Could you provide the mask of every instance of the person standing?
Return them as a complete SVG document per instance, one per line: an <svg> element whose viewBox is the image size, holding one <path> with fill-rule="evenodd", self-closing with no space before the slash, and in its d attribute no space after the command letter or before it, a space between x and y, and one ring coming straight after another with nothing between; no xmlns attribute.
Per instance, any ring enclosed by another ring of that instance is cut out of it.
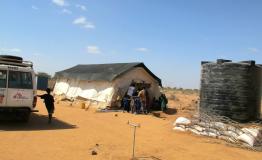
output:
<svg viewBox="0 0 262 160"><path fill-rule="evenodd" d="M127 94L129 97L132 97L135 91L136 91L134 82L132 82L128 89Z"/></svg>
<svg viewBox="0 0 262 160"><path fill-rule="evenodd" d="M134 114L139 114L140 113L141 105L140 97L138 97L138 93L139 92L135 91L132 97L134 106L133 105L134 109L133 107L134 111Z"/></svg>
<svg viewBox="0 0 262 160"><path fill-rule="evenodd" d="M166 94L161 94L161 96L159 98L159 104L160 102L161 109L163 112L167 110L167 106L168 100L165 95Z"/></svg>
<svg viewBox="0 0 262 160"><path fill-rule="evenodd" d="M143 89L139 91L138 96L140 98L141 102L141 111L145 113L146 111L146 94L145 87L143 87Z"/></svg>
<svg viewBox="0 0 262 160"><path fill-rule="evenodd" d="M123 112L127 111L128 113L130 110L130 100L128 95L125 95L123 99Z"/></svg>
<svg viewBox="0 0 262 160"><path fill-rule="evenodd" d="M145 106L147 115L149 113L151 108L149 107L151 106L150 101L149 95L148 88L145 88L145 95L146 99Z"/></svg>
<svg viewBox="0 0 262 160"><path fill-rule="evenodd" d="M52 115L54 112L54 108L55 110L54 105L54 99L52 95L49 93L51 92L50 88L47 88L46 90L47 94L39 95L37 96L44 100L45 105L48 112L48 123L50 124L52 120Z"/></svg>
<svg viewBox="0 0 262 160"><path fill-rule="evenodd" d="M132 96L130 100L130 109L131 113L136 113L135 100L136 99Z"/></svg>
<svg viewBox="0 0 262 160"><path fill-rule="evenodd" d="M135 110L134 114L139 114L141 110L141 103L140 99L137 95L132 97L134 100L134 106Z"/></svg>

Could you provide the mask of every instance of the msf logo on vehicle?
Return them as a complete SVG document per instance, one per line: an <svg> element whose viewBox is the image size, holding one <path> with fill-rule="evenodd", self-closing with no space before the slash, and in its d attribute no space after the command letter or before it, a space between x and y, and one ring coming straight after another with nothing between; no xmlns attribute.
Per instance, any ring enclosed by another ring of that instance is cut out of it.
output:
<svg viewBox="0 0 262 160"><path fill-rule="evenodd" d="M4 96L5 98L4 94L0 94L0 104L2 104L4 100Z"/></svg>
<svg viewBox="0 0 262 160"><path fill-rule="evenodd" d="M28 99L28 97L23 96L23 94L19 92L18 92L12 97L15 99L19 100L19 99L23 100L24 99Z"/></svg>

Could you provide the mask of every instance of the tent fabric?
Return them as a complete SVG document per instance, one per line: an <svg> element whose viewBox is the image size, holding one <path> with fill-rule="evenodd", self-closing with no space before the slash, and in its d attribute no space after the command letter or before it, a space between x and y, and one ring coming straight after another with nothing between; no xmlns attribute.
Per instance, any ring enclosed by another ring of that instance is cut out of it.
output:
<svg viewBox="0 0 262 160"><path fill-rule="evenodd" d="M56 82L56 84L54 90L55 95L65 95L67 98L72 99L79 97L91 100L102 102L110 102L113 94L114 93L114 89L115 88L111 87L111 83L104 82L96 82L94 81L90 83L86 81L81 81L70 79L71 80L61 79Z"/></svg>
<svg viewBox="0 0 262 160"><path fill-rule="evenodd" d="M149 98L151 100L160 96L159 80L152 76L151 72L149 72L143 67L133 67L127 71L124 72L118 75L115 79L111 81L107 80L84 80L79 78L75 78L71 76L66 76L66 74L60 75L56 77L56 81L53 93L56 95L65 95L69 99L75 99L79 97L80 99L84 98L88 101L97 102L97 106L100 108L104 108L110 106L118 106L120 105L118 97L123 97L132 82L141 83L145 83L150 84L150 88L148 88ZM107 74L104 78L106 79ZM105 74L105 72L101 71ZM98 70L97 73L98 75ZM67 73L69 72L64 72Z"/></svg>
<svg viewBox="0 0 262 160"><path fill-rule="evenodd" d="M144 68L146 72L147 72L158 82L160 86L162 86L161 81L161 79L159 78L150 71L144 64L139 62L134 62L136 63L121 63L101 64L96 64L82 65L84 64L74 66L74 67L58 72L56 72L55 77L56 78L70 78L79 80L98 81L110 81L110 82L114 80L118 77L136 67L140 67Z"/></svg>

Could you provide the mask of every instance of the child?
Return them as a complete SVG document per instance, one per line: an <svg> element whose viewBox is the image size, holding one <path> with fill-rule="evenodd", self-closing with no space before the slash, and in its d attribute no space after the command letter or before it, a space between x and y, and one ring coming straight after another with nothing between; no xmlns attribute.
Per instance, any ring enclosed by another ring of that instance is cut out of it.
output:
<svg viewBox="0 0 262 160"><path fill-rule="evenodd" d="M40 97L42 99L44 99L44 102L48 112L48 116L49 118L48 123L50 124L52 119L52 115L54 111L54 99L52 95L50 93L51 90L48 88L46 90L47 94L39 95L37 96Z"/></svg>

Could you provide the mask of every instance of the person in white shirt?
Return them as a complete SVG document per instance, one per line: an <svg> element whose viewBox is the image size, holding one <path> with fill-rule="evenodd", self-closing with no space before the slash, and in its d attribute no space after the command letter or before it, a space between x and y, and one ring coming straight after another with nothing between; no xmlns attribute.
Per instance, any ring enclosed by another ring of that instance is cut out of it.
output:
<svg viewBox="0 0 262 160"><path fill-rule="evenodd" d="M132 97L135 91L135 87L134 83L131 83L131 84L128 89L127 94L128 96Z"/></svg>

